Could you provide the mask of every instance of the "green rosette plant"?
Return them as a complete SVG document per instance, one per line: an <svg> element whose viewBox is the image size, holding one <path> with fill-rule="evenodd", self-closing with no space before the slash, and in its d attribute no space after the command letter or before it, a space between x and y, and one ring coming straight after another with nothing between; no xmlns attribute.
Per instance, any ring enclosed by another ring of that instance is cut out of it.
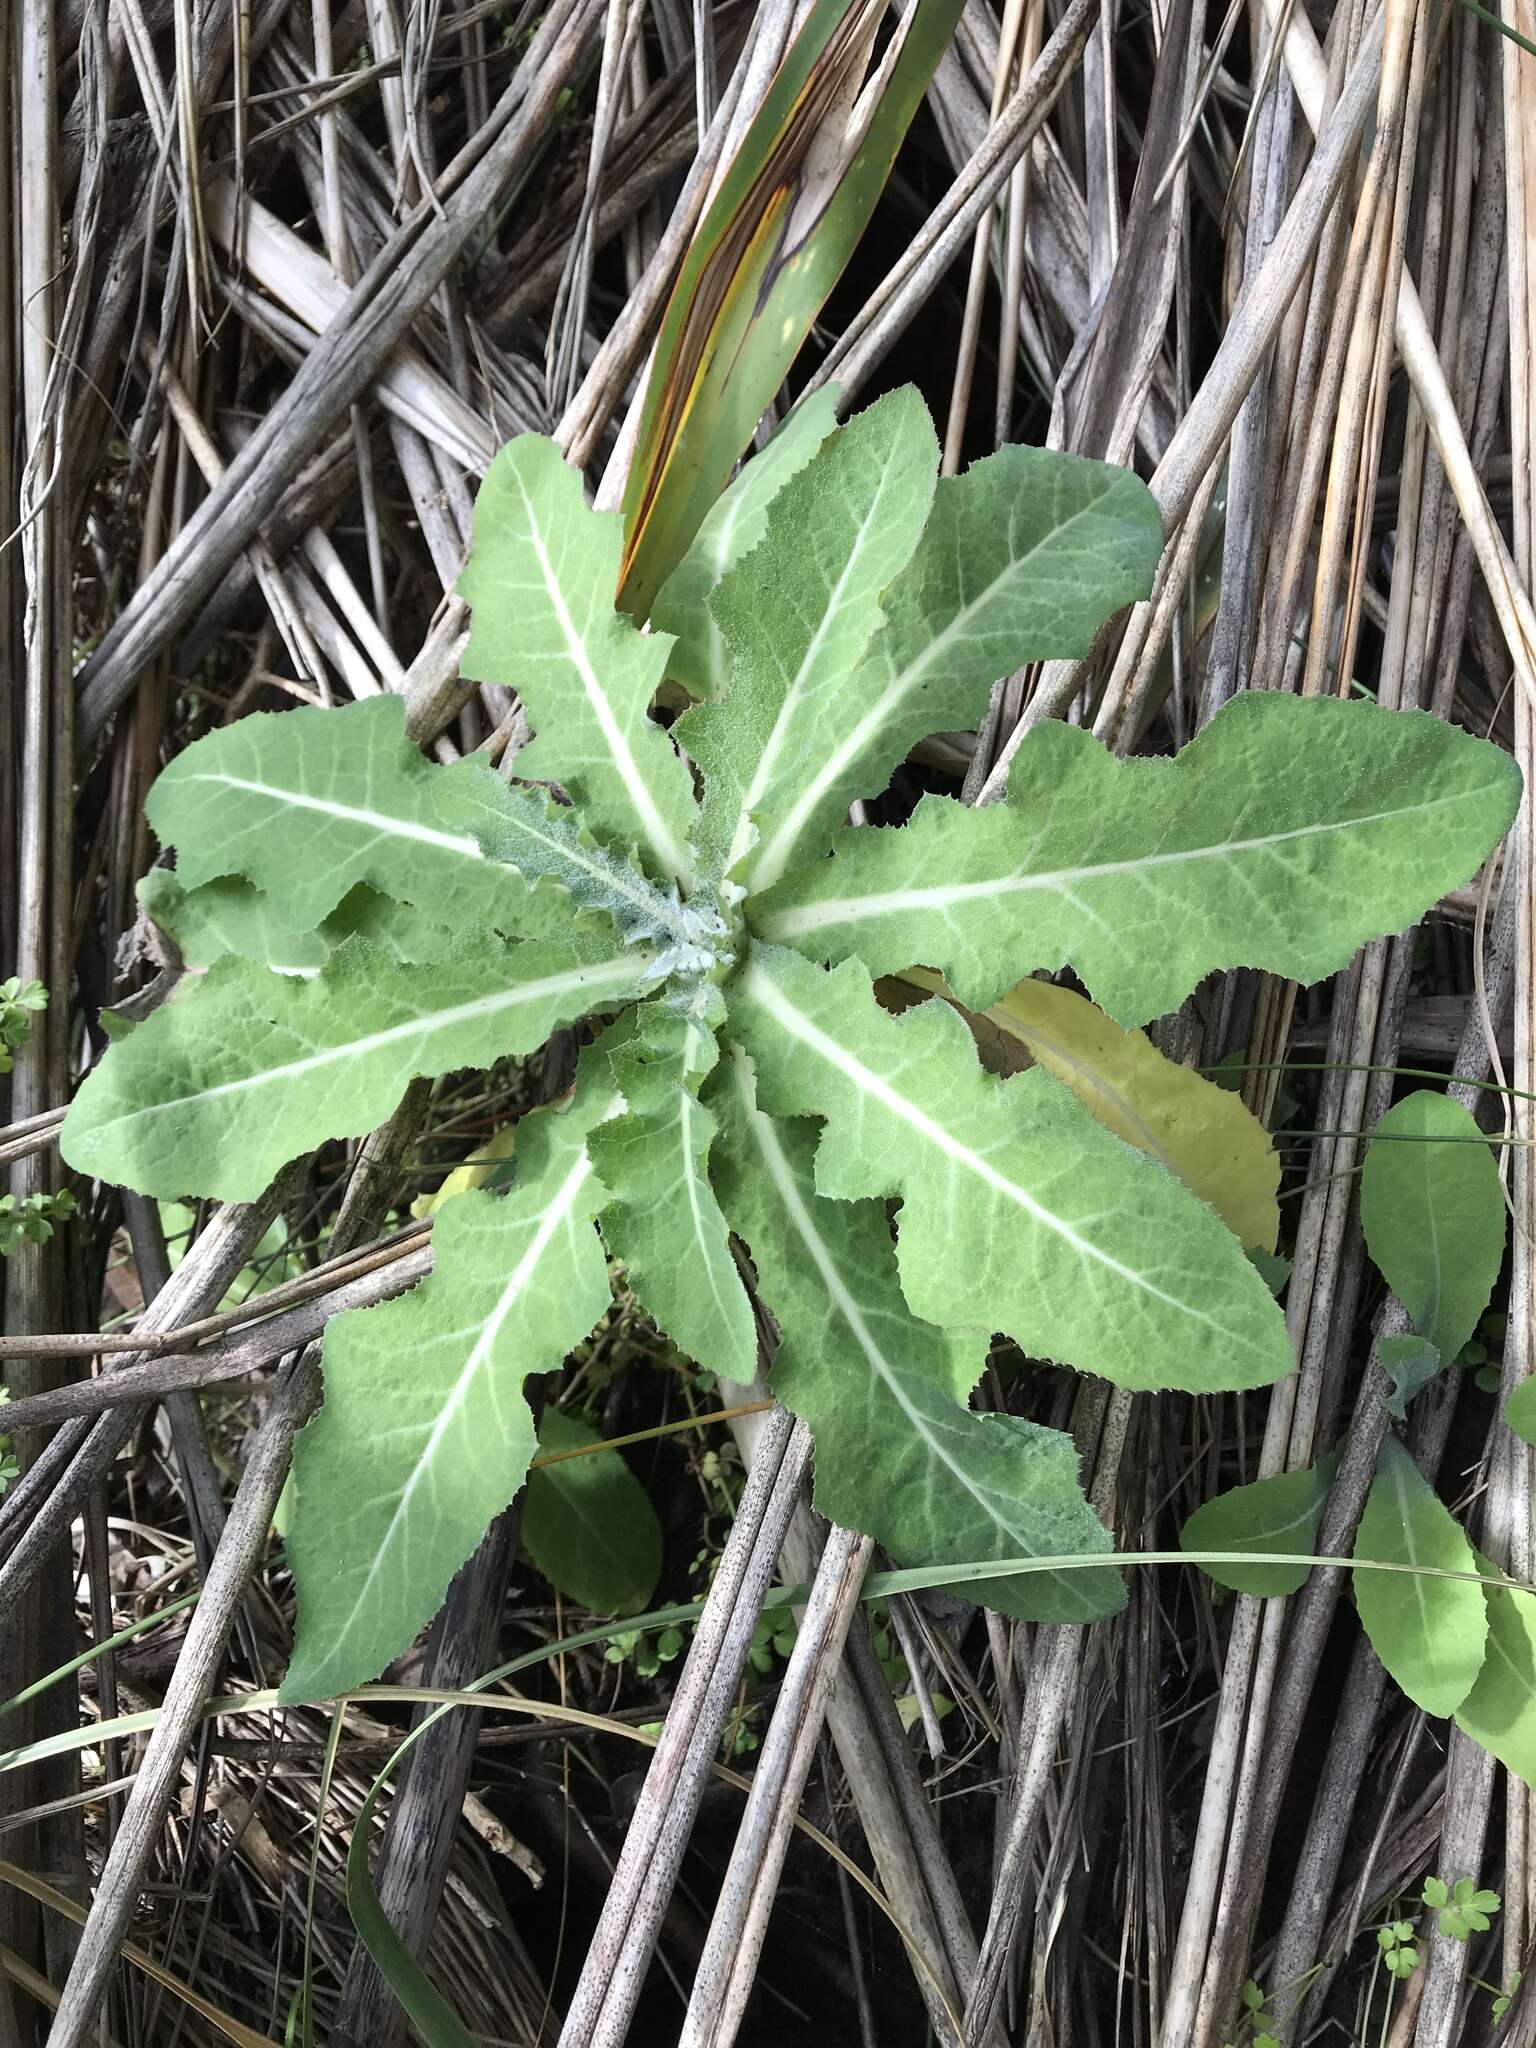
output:
<svg viewBox="0 0 1536 2048"><path fill-rule="evenodd" d="M804 408L720 500L640 627L616 608L622 533L544 438L514 440L485 477L462 591L474 610L463 672L516 689L534 733L509 782L482 759L434 766L407 741L398 699L245 718L189 746L157 780L148 816L178 860L150 901L195 970L84 1081L61 1142L76 1170L160 1196L253 1200L295 1155L378 1126L411 1082L533 1053L553 1030L590 1021L569 1099L522 1120L509 1186L456 1193L435 1215L433 1274L402 1297L333 1319L324 1339L325 1404L299 1437L288 1543L300 1604L288 1698L322 1697L374 1676L430 1618L455 1570L522 1482L536 1441L524 1381L557 1368L608 1309L611 1262L678 1349L730 1382L754 1379L760 1332L746 1270L778 1334L772 1386L814 1433L818 1506L912 1566L1106 1554L1069 1436L967 1404L993 1337L1133 1390L1255 1388L1291 1369L1282 1313L1234 1234L1160 1160L1112 1135L1043 1064L1002 1079L985 1070L957 1003L933 998L895 1015L876 998L875 976L921 965L977 1011L1035 972L1070 966L1116 1025L1134 1027L1176 1006L1210 970L1248 964L1310 982L1466 881L1512 820L1519 778L1505 754L1434 719L1354 702L1239 696L1177 758L1117 760L1079 727L1042 723L1018 748L1005 801L980 812L931 794L899 828L844 825L928 734L976 726L995 680L1031 661L1083 655L1105 618L1148 593L1163 537L1150 494L1122 469L1016 446L940 482L934 430L914 392L897 391L837 429L825 404ZM985 1583L982 1598L1028 1619L1090 1621L1121 1602L1118 1573L1080 1565ZM655 711L663 680L695 699L669 729Z"/></svg>

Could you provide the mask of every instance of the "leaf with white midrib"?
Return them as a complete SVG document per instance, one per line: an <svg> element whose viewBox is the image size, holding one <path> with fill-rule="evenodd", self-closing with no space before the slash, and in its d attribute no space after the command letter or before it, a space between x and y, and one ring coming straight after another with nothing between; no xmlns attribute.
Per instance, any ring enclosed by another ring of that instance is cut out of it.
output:
<svg viewBox="0 0 1536 2048"><path fill-rule="evenodd" d="M228 1200L254 1200L286 1161L328 1139L362 1135L385 1121L413 1076L437 1076L537 1049L555 1026L621 1003L646 987L653 957L573 925L564 945L510 945L487 932L461 936L453 951L425 965L407 966L363 940L346 940L316 977L295 980L231 957L187 981L87 1078L63 1126L60 1151L77 1170L160 1195L206 1194Z"/></svg>
<svg viewBox="0 0 1536 2048"><path fill-rule="evenodd" d="M884 597L887 620L847 689L828 699L812 740L806 777L791 799L767 818L748 873L752 889L767 890L793 865L818 854L854 799L878 794L915 743L936 731L977 726L994 683L1031 660L1084 655L1103 620L1148 592L1162 549L1161 518L1147 488L1130 472L1050 450L1014 446L977 462L962 476L940 480L929 522L911 563Z"/></svg>
<svg viewBox="0 0 1536 2048"><path fill-rule="evenodd" d="M324 1345L325 1405L296 1441L288 1555L299 1591L299 1633L283 1694L288 1700L325 1697L372 1678L408 1645L439 1604L454 1573L522 1482L534 1445L534 1426L522 1389L526 1376L553 1370L604 1314L609 1298L606 1261L592 1219L602 1193L585 1151L590 1129L621 1106L597 1060L588 1055L569 1108L530 1116L519 1127L517 1178L507 1194L464 1193L447 1202L434 1224L434 1273L411 1292L379 1307L345 1313L328 1324Z"/></svg>
<svg viewBox="0 0 1536 2048"><path fill-rule="evenodd" d="M764 538L729 573L710 603L731 663L731 683L724 700L691 709L678 723L678 737L704 774L705 794L697 837L704 872L730 875L748 853L759 812L787 802L811 768L810 743L827 703L845 689L882 617L880 595L904 566L921 537L937 471L938 447L923 404L910 389L890 394L833 435L769 505Z"/></svg>
<svg viewBox="0 0 1536 2048"><path fill-rule="evenodd" d="M476 501L474 543L458 588L473 608L472 630L460 664L463 675L516 688L527 707L536 737L517 762L527 779L561 783L577 800L588 828L621 852L636 844L655 873L686 881L692 870L686 844L696 814L688 773L666 734L648 715L666 664L669 641L663 634L644 635L614 608L621 550L619 517L587 507L579 476L545 437L523 434L503 448L489 468Z"/></svg>
<svg viewBox="0 0 1536 2048"><path fill-rule="evenodd" d="M966 1026L948 1005L935 1001L891 1018L875 1002L869 977L853 962L828 975L789 955L756 948L733 989L727 1030L754 1058L763 1105L771 1114L815 1114L828 1120L816 1167L818 1189L836 1198L901 1196L898 1247L902 1289L916 1314L940 1326L1006 1330L1025 1350L1134 1387L1238 1388L1269 1383L1292 1368L1283 1320L1270 1294L1219 1219L1157 1164L1101 1130L1064 1087L1038 1068L1002 1084L980 1070Z"/></svg>
<svg viewBox="0 0 1536 2048"><path fill-rule="evenodd" d="M1082 729L1047 721L1019 747L1006 803L976 812L948 798L924 797L906 826L842 832L832 857L796 871L749 908L757 932L817 959L859 958L877 974L920 963L938 969L968 1006L981 1010L1030 972L1072 965L1115 1021L1132 1026L1173 1009L1212 969L1251 965L1309 984L1342 966L1367 939L1400 930L1470 875L1509 825L1519 796L1519 772L1506 754L1426 714L1393 712L1365 703L1261 693L1235 697L1174 760L1118 760Z"/></svg>
<svg viewBox="0 0 1536 2048"><path fill-rule="evenodd" d="M272 902L274 915L296 934L317 928L359 884L415 908L443 925L482 924L514 936L556 936L570 912L564 897L530 886L548 871L535 861L525 876L486 850L484 832L493 822L504 840L515 828L520 805L539 811L536 801L508 788L484 760L465 760L444 768L427 761L405 736L403 703L392 695L337 708L254 715L208 734L181 753L159 776L145 804L158 837L177 849L177 883L188 892L221 877L242 876Z"/></svg>
<svg viewBox="0 0 1536 2048"><path fill-rule="evenodd" d="M781 1335L773 1369L773 1391L814 1433L816 1504L830 1520L875 1535L899 1564L976 1562L1030 1555L1082 1555L1109 1548L1110 1538L1081 1493L1076 1449L1069 1437L1010 1416L971 1413L966 1398L985 1366L988 1340L979 1332L944 1332L914 1318L901 1296L888 1224L880 1202L829 1202L813 1188L814 1125L770 1118L757 1111L750 1062L738 1047L707 1086L707 1101L720 1117L715 1174L725 1211L751 1254ZM982 1583L968 1589L980 1602L1027 1619L1082 1622L1119 1609L1125 1596L1117 1574L1075 1572Z"/></svg>

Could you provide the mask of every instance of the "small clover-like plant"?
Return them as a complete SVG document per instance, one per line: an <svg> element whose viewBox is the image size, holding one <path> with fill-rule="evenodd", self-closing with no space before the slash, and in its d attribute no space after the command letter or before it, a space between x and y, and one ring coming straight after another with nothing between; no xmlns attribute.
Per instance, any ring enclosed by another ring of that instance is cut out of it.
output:
<svg viewBox="0 0 1536 2048"><path fill-rule="evenodd" d="M1175 759L1118 760L1080 727L1044 722L1018 748L1006 800L985 811L928 795L903 827L842 827L927 734L977 726L996 680L1035 660L1083 656L1106 618L1147 593L1164 541L1151 495L1122 469L1018 447L938 483L938 444L918 397L898 391L831 433L825 407L791 417L767 472L750 463L655 601L648 632L615 609L622 535L544 438L513 441L485 476L463 591L474 612L463 672L517 690L534 734L510 784L482 760L437 767L407 743L397 699L245 718L186 749L150 792L149 820L178 856L151 906L197 973L111 1049L81 1090L61 1142L74 1168L160 1195L252 1200L295 1154L380 1124L410 1082L534 1052L553 1029L594 1020L569 1101L520 1125L509 1188L458 1193L435 1214L433 1275L395 1302L334 1318L324 1338L325 1405L298 1441L289 1543L301 1618L286 1696L317 1697L372 1677L432 1615L452 1574L523 1480L535 1439L522 1382L558 1367L609 1306L609 1257L676 1348L729 1383L755 1377L759 1323L735 1251L744 1250L778 1334L774 1389L814 1434L818 1505L912 1566L1071 1558L1073 1567L984 1580L977 1596L1025 1619L1090 1621L1124 1600L1106 1531L1084 1497L1070 1436L967 1404L993 1337L1136 1390L1256 1388L1291 1369L1282 1313L1234 1234L1159 1158L1122 1142L1041 1062L1004 1080L983 1069L968 1022L1034 972L1071 965L1115 1026L1130 1030L1180 1003L1210 970L1246 964L1311 982L1466 881L1512 820L1519 779L1507 755L1432 718L1354 702L1240 695ZM949 991L895 1015L876 998L875 977L922 966ZM654 709L664 679L696 699L669 730Z"/></svg>
<svg viewBox="0 0 1536 2048"><path fill-rule="evenodd" d="M1445 1937L1465 1943L1473 1932L1486 1932L1491 1924L1490 1916L1501 1909L1501 1896L1490 1890L1479 1888L1472 1878L1457 1879L1450 1888L1440 1877L1432 1876L1425 1880L1421 1895L1424 1905L1436 1912L1439 1931Z"/></svg>
<svg viewBox="0 0 1536 2048"><path fill-rule="evenodd" d="M25 981L13 976L0 980L0 1075L13 1071L16 1053L30 1040L35 1015L48 1007L48 991L42 983L34 980Z"/></svg>
<svg viewBox="0 0 1536 2048"><path fill-rule="evenodd" d="M1399 1920L1382 1926L1377 1932L1377 1941L1385 1967L1392 1976L1400 1981L1406 1980L1418 1966L1420 1958L1415 1941L1414 1924L1406 1920Z"/></svg>
<svg viewBox="0 0 1536 2048"><path fill-rule="evenodd" d="M9 1194L0 1197L0 1256L10 1256L24 1243L44 1244L53 1236L56 1227L75 1214L75 1197L67 1189L52 1193L37 1192L22 1198Z"/></svg>

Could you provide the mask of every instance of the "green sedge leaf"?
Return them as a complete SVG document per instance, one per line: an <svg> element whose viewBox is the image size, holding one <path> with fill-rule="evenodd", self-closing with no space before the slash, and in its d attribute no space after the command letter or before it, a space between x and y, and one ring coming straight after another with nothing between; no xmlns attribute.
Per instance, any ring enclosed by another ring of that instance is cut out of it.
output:
<svg viewBox="0 0 1536 2048"><path fill-rule="evenodd" d="M476 498L473 545L458 590L473 607L472 628L460 666L464 676L503 683L520 693L536 735L517 763L524 778L560 783L576 798L588 828L620 850L638 847L647 866L665 879L686 879L690 871L687 843L695 811L687 768L648 711L666 665L669 642L664 635L644 635L614 607L621 548L619 515L595 512L585 501L580 477L545 437L524 434L507 445L492 462Z"/></svg>
<svg viewBox="0 0 1536 2048"><path fill-rule="evenodd" d="M646 1491L617 1450L557 1460L529 1472L521 1526L523 1548L544 1577L562 1594L598 1614L631 1615L649 1607L662 1569L663 1543L661 1526ZM588 1447L602 1441L601 1434L580 1418L555 1409L546 1409L538 1429L538 1451L544 1455Z"/></svg>
<svg viewBox="0 0 1536 2048"><path fill-rule="evenodd" d="M899 146L953 32L963 0L918 0L905 13L866 79L883 0L813 0L727 168L684 260L664 318L625 491L626 553L621 601L638 617L647 615L652 595L680 561L794 360L819 310L866 228Z"/></svg>
<svg viewBox="0 0 1536 2048"><path fill-rule="evenodd" d="M1404 1305L1419 1332L1445 1358L1453 1358L1473 1334L1491 1296L1503 1258L1506 1212L1497 1165L1485 1136L1468 1110L1443 1093L1418 1089L1391 1107L1378 1123L1361 1172L1360 1216L1370 1255Z"/></svg>
<svg viewBox="0 0 1536 2048"><path fill-rule="evenodd" d="M465 760L445 769L430 762L405 738L403 701L388 695L337 709L314 708L246 717L193 743L160 774L146 799L146 813L160 840L177 848L176 881L186 892L223 877L242 876L271 902L274 914L293 932L313 931L359 883L397 901L412 903L429 920L458 928L473 922L517 936L555 936L570 913L565 901L540 893L483 842L487 826L537 802L509 789L484 760Z"/></svg>
<svg viewBox="0 0 1536 2048"><path fill-rule="evenodd" d="M325 1404L296 1440L288 1555L299 1593L299 1633L282 1696L290 1701L324 1698L371 1679L408 1646L439 1605L455 1572L523 1482L536 1438L523 1388L528 1375L554 1370L603 1315L611 1301L606 1260L592 1220L603 1193L585 1152L588 1132L619 1106L600 1063L589 1056L569 1108L532 1115L522 1124L516 1180L506 1194L464 1193L444 1206L433 1229L434 1272L410 1293L371 1309L343 1313L328 1325L324 1342Z"/></svg>
<svg viewBox="0 0 1536 2048"><path fill-rule="evenodd" d="M1082 1555L1110 1549L1111 1538L1082 1495L1076 1447L1069 1436L1011 1416L970 1413L967 1399L985 1364L988 1341L978 1332L945 1332L915 1318L903 1300L885 1207L877 1201L829 1201L814 1188L815 1125L771 1118L757 1110L750 1061L737 1048L708 1085L707 1101L721 1119L714 1174L731 1227L746 1241L781 1334L772 1377L775 1393L813 1431L816 1505L832 1521L876 1536L899 1565L964 1563L1021 1556ZM984 1604L1027 1619L1080 1622L1118 1610L1125 1600L1119 1574L1105 1569L982 1582L966 1590Z"/></svg>
<svg viewBox="0 0 1536 2048"><path fill-rule="evenodd" d="M918 545L933 496L939 457L937 440L923 402L910 387L888 395L832 435L768 507L765 538L727 576L711 603L731 663L731 681L723 701L698 706L679 720L678 737L705 776L705 795L698 837L703 867L711 874L731 874L751 851L759 815L786 801L815 768L810 748L830 704L845 692L881 617L880 596Z"/></svg>
<svg viewBox="0 0 1536 2048"><path fill-rule="evenodd" d="M1488 1629L1486 1656L1473 1687L1455 1713L1457 1726L1528 1785L1536 1786L1536 1599L1527 1593L1484 1586ZM1497 1568L1479 1551L1476 1568L1491 1576L1497 1576Z"/></svg>
<svg viewBox="0 0 1536 2048"><path fill-rule="evenodd" d="M609 1194L601 1213L602 1232L612 1254L624 1263L632 1290L648 1313L688 1358L736 1382L751 1382L757 1369L756 1319L730 1248L728 1228L711 1185L708 1164L715 1121L698 1099L682 1057L652 1063L642 1093L629 1078L621 1084L635 1109L592 1134L592 1157Z"/></svg>
<svg viewBox="0 0 1536 2048"><path fill-rule="evenodd" d="M61 1132L61 1154L78 1171L157 1195L253 1200L286 1161L329 1139L366 1134L390 1115L412 1076L437 1076L535 1050L556 1026L620 1004L640 991L654 974L653 956L572 926L565 943L510 945L486 932L464 936L452 952L427 965L405 966L361 939L341 944L318 976L296 980L230 957L192 978L130 1035L114 1044L78 1093Z"/></svg>
<svg viewBox="0 0 1536 2048"><path fill-rule="evenodd" d="M1182 1527L1179 1544L1187 1552L1314 1553L1323 1510L1336 1462L1329 1456L1302 1470L1282 1473L1231 1489L1199 1507ZM1200 1568L1214 1581L1239 1593L1268 1597L1295 1593L1308 1578L1309 1565L1202 1563Z"/></svg>
<svg viewBox="0 0 1536 2048"><path fill-rule="evenodd" d="M840 835L832 858L801 869L750 908L754 929L815 959L859 958L877 975L920 962L940 971L967 1006L983 1010L1028 973L1071 965L1115 1021L1132 1027L1173 1009L1212 970L1251 965L1307 984L1343 966L1365 940L1402 929L1470 875L1512 822L1521 776L1509 755L1426 714L1388 711L1367 703L1254 692L1234 698L1174 760L1117 759L1081 728L1045 722L1020 745L1005 803L979 811L929 795L902 828L861 828Z"/></svg>
<svg viewBox="0 0 1536 2048"><path fill-rule="evenodd" d="M1359 1616L1379 1659L1406 1695L1429 1714L1449 1717L1468 1699L1484 1664L1489 1625L1482 1588L1475 1583L1408 1572L1362 1571L1352 1574ZM1389 1435L1383 1445L1354 1546L1354 1558L1474 1574L1479 1568L1471 1543L1400 1443Z"/></svg>
<svg viewBox="0 0 1536 2048"><path fill-rule="evenodd" d="M1196 1390L1258 1386L1279 1379L1293 1364L1282 1317L1266 1287L1220 1220L1160 1166L1099 1127L1066 1088L1038 1068L1002 1083L981 1070L966 1026L953 1009L936 1000L892 1018L877 1005L868 974L851 962L829 975L788 953L755 948L728 994L728 1034L754 1058L763 1107L772 1114L816 1114L829 1120L815 1168L819 1191L834 1198L900 1195L899 1265L903 1290L916 1315L941 1326L1006 1331L1026 1350L1139 1389L1173 1386Z"/></svg>
<svg viewBox="0 0 1536 2048"><path fill-rule="evenodd" d="M770 503L815 454L836 425L837 387L828 385L795 407L766 447L749 461L706 516L692 545L659 592L650 614L653 627L674 636L666 673L698 700L720 696L729 680L731 660L709 602L729 570L763 540Z"/></svg>
<svg viewBox="0 0 1536 2048"><path fill-rule="evenodd" d="M753 889L768 889L796 865L822 853L855 798L879 794L915 744L936 730L973 728L981 721L994 683L1031 660L1084 656L1103 621L1149 592L1163 546L1161 518L1149 491L1130 471L1048 450L1013 445L940 482L922 543L884 600L887 620L850 688L822 705L805 776L790 800L767 819L749 872Z"/></svg>

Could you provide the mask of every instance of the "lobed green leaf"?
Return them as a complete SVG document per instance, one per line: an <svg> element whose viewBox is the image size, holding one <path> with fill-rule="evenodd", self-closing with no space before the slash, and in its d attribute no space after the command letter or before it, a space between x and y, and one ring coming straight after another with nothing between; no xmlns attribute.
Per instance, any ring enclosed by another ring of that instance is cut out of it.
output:
<svg viewBox="0 0 1536 2048"><path fill-rule="evenodd" d="M994 683L1032 660L1083 656L1106 618L1149 593L1163 544L1160 514L1147 488L1129 471L1048 450L1014 445L976 463L962 477L940 480L922 542L884 599L887 619L849 689L820 700L801 782L766 820L748 872L753 889L767 889L795 865L823 852L855 798L879 794L916 742L938 730L971 728L981 721Z"/></svg>
<svg viewBox="0 0 1536 2048"><path fill-rule="evenodd" d="M285 1162L329 1139L363 1135L385 1121L413 1076L436 1076L536 1050L554 1027L623 1002L644 988L654 972L654 956L573 924L563 945L510 944L488 932L464 934L449 953L426 965L407 966L360 938L344 941L317 976L297 980L230 957L182 983L172 998L117 1044L81 1087L60 1134L61 1154L77 1171L157 1195L202 1194L229 1200L254 1200Z"/></svg>
<svg viewBox="0 0 1536 2048"><path fill-rule="evenodd" d="M725 645L732 678L724 700L698 706L679 720L678 737L705 775L705 794L699 831L702 866L711 875L732 874L752 849L758 816L784 804L814 770L813 743L837 700L847 695L852 677L882 616L879 598L918 546L933 495L939 455L935 432L917 392L905 387L877 402L833 435L769 505L764 539L726 576L711 605Z"/></svg>
<svg viewBox="0 0 1536 2048"><path fill-rule="evenodd" d="M979 1332L945 1332L915 1318L902 1297L888 1221L879 1201L830 1201L814 1188L817 1129L810 1122L771 1119L756 1108L751 1062L738 1048L708 1085L708 1102L720 1118L715 1175L730 1224L748 1245L781 1334L772 1374L774 1391L810 1428L815 1441L815 1503L830 1520L876 1536L899 1565L964 1563L1023 1556L1082 1555L1110 1549L1112 1540L1082 1494L1073 1439L1013 1416L970 1413L967 1400L986 1363L987 1339ZM1030 1620L1085 1621L1119 1610L1125 1596L1118 1574L1108 1569L985 1581L967 1589L980 1603Z"/></svg>
<svg viewBox="0 0 1536 2048"><path fill-rule="evenodd" d="M312 932L360 884L416 908L434 922L459 927L470 922L522 937L557 936L569 906L529 886L545 870L534 864L526 879L485 847L486 827L515 813L519 799L483 760L465 760L445 769L429 762L405 737L403 701L393 696L370 699L342 708L255 714L205 736L176 757L157 779L146 801L147 816L161 840L177 848L176 881L188 893L221 877L242 876L271 903L272 913L292 933Z"/></svg>
<svg viewBox="0 0 1536 2048"><path fill-rule="evenodd" d="M1006 803L976 812L948 798L924 797L907 826L843 832L831 859L802 868L750 907L758 934L820 960L859 958L877 975L918 963L940 970L965 1004L983 1010L1028 973L1071 965L1115 1021L1132 1027L1175 1008L1209 971L1250 965L1308 984L1343 966L1365 940L1400 930L1471 875L1511 823L1519 797L1520 773L1507 754L1426 714L1389 712L1366 703L1262 693L1237 696L1173 760L1117 759L1081 728L1045 722L1023 741L1014 764Z"/></svg>
<svg viewBox="0 0 1536 2048"><path fill-rule="evenodd" d="M664 672L670 643L663 634L644 635L614 607L621 552L620 517L588 507L579 474L567 466L553 441L524 434L502 449L488 469L476 500L473 546L458 588L473 607L472 629L460 666L464 676L506 684L521 695L536 736L517 763L524 778L559 783L577 799L588 828L619 852L638 847L647 866L665 879L686 879L691 871L687 845L695 811L687 768L648 711Z"/></svg>
<svg viewBox="0 0 1536 2048"><path fill-rule="evenodd" d="M836 425L836 386L827 386L805 398L789 415L767 446L749 461L708 513L686 554L660 590L650 612L652 627L674 636L666 673L697 699L709 700L722 693L730 677L730 658L709 602L730 569L763 540L770 503L815 454Z"/></svg>
<svg viewBox="0 0 1536 2048"><path fill-rule="evenodd" d="M623 1262L635 1297L677 1346L698 1364L736 1382L750 1382L756 1374L757 1336L753 1310L731 1252L728 1229L711 1184L708 1162L715 1121L699 1099L686 1054L691 1034L684 1020L663 1015L658 1022L676 1024L677 1036L652 1060L614 1058L613 1069L630 1110L592 1134L592 1158L609 1194L601 1213L602 1232L612 1254Z"/></svg>
<svg viewBox="0 0 1536 2048"><path fill-rule="evenodd" d="M818 1190L835 1198L902 1197L898 1245L902 1289L916 1314L940 1326L1006 1331L1026 1350L1133 1387L1236 1388L1270 1383L1293 1363L1282 1317L1268 1290L1219 1219L1161 1166L1101 1129L1061 1083L1038 1068L1002 1083L980 1070L967 1028L951 1007L936 1000L891 1018L876 1003L868 974L852 961L829 975L788 953L756 948L729 992L728 1036L752 1054L764 1107L772 1114L816 1114L829 1120L815 1167Z"/></svg>
<svg viewBox="0 0 1536 2048"><path fill-rule="evenodd" d="M522 1483L535 1445L534 1424L521 1389L528 1375L553 1370L604 1314L610 1299L607 1264L592 1220L603 1195L586 1153L587 1134L618 1107L600 1058L587 1055L571 1105L524 1120L515 1182L505 1194L464 1193L444 1206L433 1229L434 1270L419 1286L394 1301L334 1318L324 1340L325 1404L297 1438L287 1551L299 1592L299 1632L282 1696L290 1701L328 1697L372 1678L410 1643L441 1602L453 1574Z"/></svg>

